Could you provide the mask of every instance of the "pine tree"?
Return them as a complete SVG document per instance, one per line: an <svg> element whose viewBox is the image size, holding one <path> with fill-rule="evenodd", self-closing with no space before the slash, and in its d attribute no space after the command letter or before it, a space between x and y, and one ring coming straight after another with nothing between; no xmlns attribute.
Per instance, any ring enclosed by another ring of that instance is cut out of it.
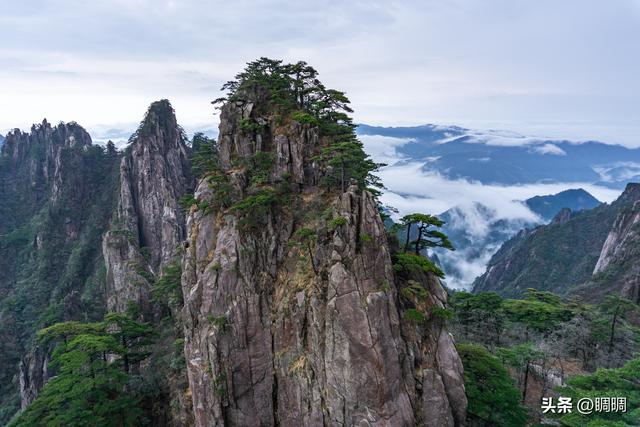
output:
<svg viewBox="0 0 640 427"><path fill-rule="evenodd" d="M423 249L437 247L445 248L450 250L454 250L453 246L446 235L438 230L430 229L430 227L442 227L445 223L435 216L426 214L416 213L404 216L401 220L402 224L406 227L406 232L405 251L409 251L410 246L413 246L415 255L419 255ZM413 226L417 226L417 236L415 240L411 241L411 231Z"/></svg>

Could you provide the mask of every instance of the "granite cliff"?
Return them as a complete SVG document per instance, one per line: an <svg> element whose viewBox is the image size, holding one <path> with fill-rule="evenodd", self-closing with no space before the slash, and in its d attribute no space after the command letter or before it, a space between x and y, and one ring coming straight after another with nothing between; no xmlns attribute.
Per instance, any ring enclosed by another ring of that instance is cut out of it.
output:
<svg viewBox="0 0 640 427"><path fill-rule="evenodd" d="M219 142L219 171L213 184L211 176L200 181L187 222L188 235L183 263L185 350L196 425L306 425L453 426L465 423L466 404L461 363L449 334L435 315L429 315L425 322L417 325L405 316L398 291L407 284L394 269L388 237L373 196L353 182L343 191L329 190L320 184L328 172L317 158L330 142L319 127L291 116L281 117L261 90L243 92L222 106ZM420 273L413 281L429 295L423 303L424 312L432 313L446 304L446 295L435 276ZM226 205L219 182L224 181L232 200ZM255 161L265 157L273 159L266 169ZM258 171L262 177L256 186Z"/></svg>

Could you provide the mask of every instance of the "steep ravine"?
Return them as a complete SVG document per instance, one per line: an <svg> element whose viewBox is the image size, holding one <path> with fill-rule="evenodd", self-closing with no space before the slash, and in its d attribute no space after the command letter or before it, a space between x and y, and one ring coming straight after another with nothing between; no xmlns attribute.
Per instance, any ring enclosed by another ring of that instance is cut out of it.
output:
<svg viewBox="0 0 640 427"><path fill-rule="evenodd" d="M394 271L386 232L372 195L351 185L345 193L324 191L317 183L322 172L313 158L325 143L317 128L289 120L276 120L258 99L227 103L222 109L219 143L221 169L235 198L246 197L252 171L246 165L260 152L270 153L275 158L268 177L273 186L286 186L290 192L267 208L258 226L247 224L246 213L223 208L209 208L221 204L207 179L200 182L195 193L196 204L188 215L183 272L185 351L196 426L273 425L326 425L451 426L464 424L466 406L461 363L448 332L433 318L420 327L403 318L398 295L399 282ZM430 290L427 307L441 307L447 298L436 277L421 275L422 284ZM300 229L314 230L315 241L307 246L295 243ZM263 124L258 131L242 129L243 120Z"/></svg>

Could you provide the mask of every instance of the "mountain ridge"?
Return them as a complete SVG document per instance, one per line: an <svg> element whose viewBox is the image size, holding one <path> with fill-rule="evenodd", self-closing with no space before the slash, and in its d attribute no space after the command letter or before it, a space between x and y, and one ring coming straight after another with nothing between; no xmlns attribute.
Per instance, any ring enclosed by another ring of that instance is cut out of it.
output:
<svg viewBox="0 0 640 427"><path fill-rule="evenodd" d="M435 254L447 276L447 284L457 289L468 287L476 278L484 272L490 259L503 243L517 234L520 230L530 228L551 221L556 214L563 208L569 208L574 211L593 208L601 203L584 189L572 189L563 191L553 195L537 196L521 202L525 206L539 218L501 218L500 213L495 209L477 202L473 203L469 206L458 206L445 211L438 217L446 222L442 229L458 250L454 252L443 250L436 250Z"/></svg>
<svg viewBox="0 0 640 427"><path fill-rule="evenodd" d="M404 139L404 143L394 145L398 158L424 163L423 172L440 174L448 179L466 179L483 183L507 185L546 182L584 182L622 190L626 183L640 178L640 149L592 141L577 142L533 137L529 137L509 131L477 131L456 126L426 125L411 127L395 127L391 128L360 125L357 132L364 136L383 136Z"/></svg>
<svg viewBox="0 0 640 427"><path fill-rule="evenodd" d="M578 290L590 284L592 290L599 288L598 294L614 290L619 293L624 285L602 277L600 281L594 273L602 272L608 263L606 253L617 245L612 243L605 245L605 241L613 242L627 234L633 227L633 219L630 225L625 222L625 215L634 211L640 192L637 191L638 184L628 184L622 195L611 204L603 204L593 209L580 212L561 211L549 224L522 231L516 236L505 243L492 258L488 264L487 271L474 282L473 292L494 291L506 296L519 296L529 287L556 292L562 295L580 293L591 299L596 297L596 293L589 294ZM625 262L631 261L627 252L623 251ZM619 228L616 235L615 228Z"/></svg>

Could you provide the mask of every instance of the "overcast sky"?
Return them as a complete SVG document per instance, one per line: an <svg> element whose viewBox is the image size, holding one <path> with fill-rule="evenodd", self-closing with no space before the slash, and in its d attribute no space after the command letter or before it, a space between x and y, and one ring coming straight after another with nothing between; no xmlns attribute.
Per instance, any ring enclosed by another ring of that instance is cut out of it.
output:
<svg viewBox="0 0 640 427"><path fill-rule="evenodd" d="M346 91L352 101L358 122L386 125L405 125L429 123L457 124L470 127L510 129L539 136L565 137L640 145L640 0L429 0L398 2L388 1L269 1L123 0L119 1L49 0L0 0L0 134L13 127L25 127L46 117L52 122L75 120L100 134L111 128L129 132L153 100L168 97L176 108L179 120L188 130L218 126L210 101L219 96L218 88L247 62L260 56L306 61L316 67L326 85Z"/></svg>

